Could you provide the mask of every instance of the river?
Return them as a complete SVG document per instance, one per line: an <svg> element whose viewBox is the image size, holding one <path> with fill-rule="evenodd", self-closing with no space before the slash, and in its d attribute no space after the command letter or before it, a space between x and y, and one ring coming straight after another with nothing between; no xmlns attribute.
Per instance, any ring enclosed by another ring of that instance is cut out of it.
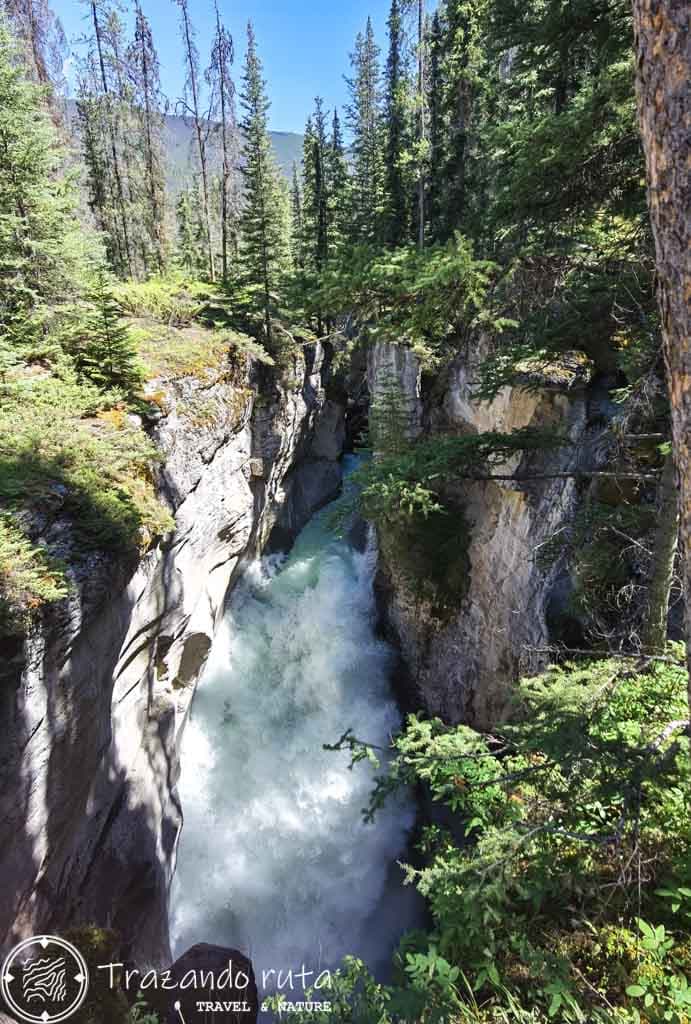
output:
<svg viewBox="0 0 691 1024"><path fill-rule="evenodd" d="M358 738L384 747L401 720L390 686L394 654L377 634L373 584L377 553L371 538L365 551L358 551L332 526L336 502L311 518L288 556L273 556L251 564L234 592L196 694L182 744L182 771L179 788L185 818L172 897L172 935L176 956L198 941L237 948L251 957L261 991L262 971L334 968L345 954L355 954L380 970L405 927L414 923L415 905L400 888L400 869L394 862L404 854L416 811L406 796L379 813L373 825L361 819L376 772L364 763L349 771L349 754L324 751L323 743L333 743L350 727ZM356 457L349 456L346 471L356 466Z"/></svg>

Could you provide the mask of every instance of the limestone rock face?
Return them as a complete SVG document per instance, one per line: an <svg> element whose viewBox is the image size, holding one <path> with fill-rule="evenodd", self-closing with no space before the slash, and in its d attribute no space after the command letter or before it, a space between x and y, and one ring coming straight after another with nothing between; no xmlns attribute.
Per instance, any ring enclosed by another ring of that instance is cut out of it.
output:
<svg viewBox="0 0 691 1024"><path fill-rule="evenodd" d="M396 564L381 565L378 587L388 633L398 643L407 668L408 684L427 711L452 723L464 722L488 728L501 717L518 675L536 670L543 659L534 649L543 648L549 639L546 614L558 567L546 568L537 557L540 547L573 515L576 499L575 481L558 479L530 481L447 482L448 493L464 508L470 528L468 584L460 607L452 615L439 619L428 604L412 593ZM413 354L391 356L391 346L376 347L370 357L370 385L376 394L379 367L392 367L408 397L412 433L422 417L425 431L464 434L490 430L508 432L523 427L547 429L553 426L576 442L588 438L588 397L584 382L579 376L570 390L547 379L536 390L505 388L492 402L479 404L471 393L483 352L479 349L473 358L462 356L451 366L441 404L422 414ZM577 468L583 449L579 446L526 456L519 454L494 469L495 473L524 475L566 472Z"/></svg>
<svg viewBox="0 0 691 1024"><path fill-rule="evenodd" d="M175 517L175 530L135 564L122 565L102 555L71 556L71 597L50 608L23 641L7 641L0 653L0 950L28 935L89 923L116 929L124 939L124 953L139 964L157 966L170 962L167 902L182 814L176 794L178 737L228 595L244 560L262 551L279 519L286 544L314 510L335 494L340 486L341 413L325 403L328 353L319 344L306 349L279 379L249 362L242 380L219 373L215 379L156 382L166 391L165 412L151 428L163 454L159 485ZM308 487L300 474L300 463L308 458L315 471ZM68 528L57 524L62 551L69 550Z"/></svg>
<svg viewBox="0 0 691 1024"><path fill-rule="evenodd" d="M421 397L421 369L419 361L412 351L403 344L399 345L386 342L379 342L368 350L367 383L371 400L376 400L377 393L395 381L399 385L401 398L408 423L408 438L413 439L419 435L422 427L423 405Z"/></svg>

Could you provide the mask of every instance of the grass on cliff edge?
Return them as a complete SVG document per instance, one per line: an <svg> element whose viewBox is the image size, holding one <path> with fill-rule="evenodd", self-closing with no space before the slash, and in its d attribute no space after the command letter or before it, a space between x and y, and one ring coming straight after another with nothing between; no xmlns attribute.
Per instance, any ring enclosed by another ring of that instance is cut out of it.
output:
<svg viewBox="0 0 691 1024"><path fill-rule="evenodd" d="M185 377L238 383L238 402L246 401L245 374L247 356L270 365L274 362L257 342L233 329L227 298L211 287L173 275L144 282L114 283L112 296L133 351L139 383L129 395L80 376L69 339L88 333L89 304L78 301L56 309L46 322L47 335L39 352L17 361L0 376L0 633L20 631L39 607L67 596L68 566L92 552L127 557L146 549L173 524L169 513L156 496L153 471L159 454L137 418L129 414L166 405L166 386ZM193 423L204 423L207 413L195 407L188 410Z"/></svg>
<svg viewBox="0 0 691 1024"><path fill-rule="evenodd" d="M17 627L40 605L66 595L64 567L31 541L39 534L49 537L66 563L93 550L123 555L135 554L172 525L170 517L155 495L152 467L157 457L155 446L137 424L109 407L113 404L95 386L49 375L29 377L0 386L0 609L0 625ZM69 532L63 533L58 524L69 523Z"/></svg>

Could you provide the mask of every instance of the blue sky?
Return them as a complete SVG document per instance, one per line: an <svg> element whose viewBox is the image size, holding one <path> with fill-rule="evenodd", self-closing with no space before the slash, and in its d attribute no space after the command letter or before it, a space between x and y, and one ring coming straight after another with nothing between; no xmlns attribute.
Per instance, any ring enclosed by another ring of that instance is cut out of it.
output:
<svg viewBox="0 0 691 1024"><path fill-rule="evenodd" d="M342 106L346 98L346 87L343 76L349 69L348 57L356 34L365 24L368 14L372 16L379 44L384 51L386 44L386 21L390 0L220 0L222 14L236 41L236 81L239 81L248 18L253 21L271 98L270 127L275 130L301 132L316 95L320 93L328 107ZM161 61L164 92L173 100L178 96L184 79L183 59L178 30L178 6L171 0L143 0L143 7L151 22ZM85 7L77 0L53 0L52 5L62 22L72 46L85 29ZM197 41L203 64L206 60L212 35L213 0L191 0L190 9L198 32Z"/></svg>

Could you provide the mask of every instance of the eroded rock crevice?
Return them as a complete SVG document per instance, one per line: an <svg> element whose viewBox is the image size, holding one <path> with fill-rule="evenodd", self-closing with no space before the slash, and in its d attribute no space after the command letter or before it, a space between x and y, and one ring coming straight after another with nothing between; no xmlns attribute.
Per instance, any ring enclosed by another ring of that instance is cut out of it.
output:
<svg viewBox="0 0 691 1024"><path fill-rule="evenodd" d="M211 384L190 378L165 383L164 411L150 429L162 452L158 486L175 516L175 530L134 564L123 565L105 556L74 559L71 596L48 610L4 661L0 692L0 728L2 732L0 814L5 835L14 838L0 850L0 945L7 946L28 935L87 923L116 929L127 941L123 953L141 964L164 965L170 962L167 904L182 813L176 794L179 740L196 683L206 659L228 595L245 561L263 551L272 536L287 544L315 510L335 495L341 483L340 456L345 435L343 407L325 397L330 353L318 343L293 358L293 365L267 379L267 370L248 361L242 381L221 373Z"/></svg>

